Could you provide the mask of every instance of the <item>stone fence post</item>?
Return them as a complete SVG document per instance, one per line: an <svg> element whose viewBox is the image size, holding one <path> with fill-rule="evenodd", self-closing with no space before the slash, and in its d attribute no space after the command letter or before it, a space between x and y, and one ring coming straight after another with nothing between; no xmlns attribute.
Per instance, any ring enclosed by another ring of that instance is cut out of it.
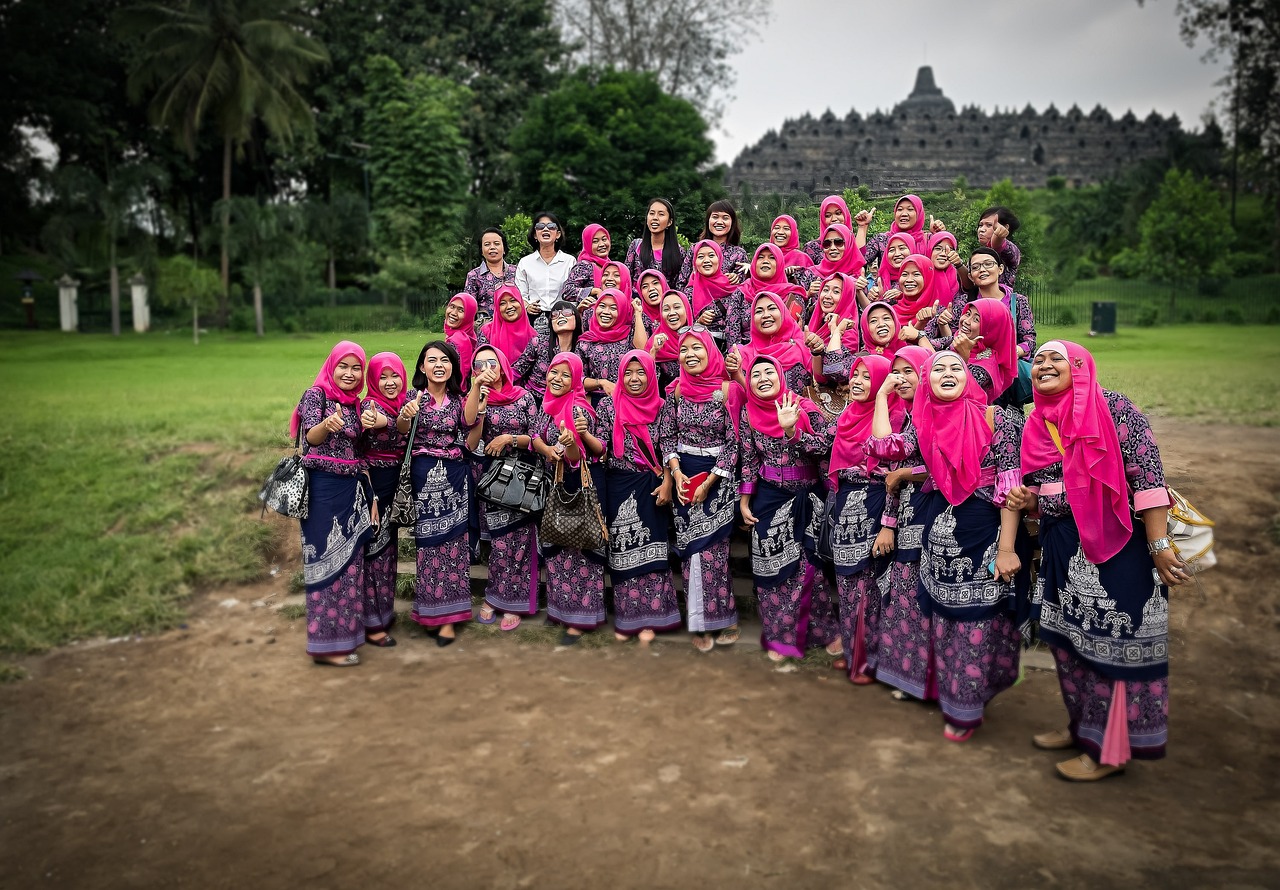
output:
<svg viewBox="0 0 1280 890"><path fill-rule="evenodd" d="M58 287L59 299L60 329L65 332L76 332L78 328L78 287L80 282L65 274L56 283Z"/></svg>
<svg viewBox="0 0 1280 890"><path fill-rule="evenodd" d="M134 331L141 333L146 332L150 327L149 320L148 290L145 277L140 272L130 280Z"/></svg>

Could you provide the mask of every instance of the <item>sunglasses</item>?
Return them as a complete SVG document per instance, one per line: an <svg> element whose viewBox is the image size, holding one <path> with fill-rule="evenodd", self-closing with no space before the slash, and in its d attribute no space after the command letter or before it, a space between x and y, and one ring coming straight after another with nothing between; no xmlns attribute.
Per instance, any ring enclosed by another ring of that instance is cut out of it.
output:
<svg viewBox="0 0 1280 890"><path fill-rule="evenodd" d="M825 248L836 246L843 247L846 243L844 239L827 239L822 242L822 246Z"/></svg>
<svg viewBox="0 0 1280 890"><path fill-rule="evenodd" d="M554 230L558 229L557 224L548 222L539 222L534 225L534 229L538 231Z"/></svg>
<svg viewBox="0 0 1280 890"><path fill-rule="evenodd" d="M500 367L499 361L495 359L476 359L472 366L473 370L478 370L495 369Z"/></svg>
<svg viewBox="0 0 1280 890"><path fill-rule="evenodd" d="M568 318L576 316L576 310L569 308L562 308L558 309L552 310L551 315L552 318Z"/></svg>
<svg viewBox="0 0 1280 890"><path fill-rule="evenodd" d="M679 328L676 333L681 336L685 335L692 332L705 333L710 331L706 326L699 324L694 324L692 325L686 325Z"/></svg>

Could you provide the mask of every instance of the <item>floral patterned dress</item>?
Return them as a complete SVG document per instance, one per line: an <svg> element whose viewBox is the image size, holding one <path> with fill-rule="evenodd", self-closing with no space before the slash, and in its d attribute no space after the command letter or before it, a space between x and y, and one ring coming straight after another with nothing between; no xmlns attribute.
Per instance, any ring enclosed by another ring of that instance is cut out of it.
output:
<svg viewBox="0 0 1280 890"><path fill-rule="evenodd" d="M389 416L386 427L362 431L360 446L374 492L378 499L381 522L366 548L363 583L364 591L364 622L366 631L375 633L389 629L395 620L394 600L398 566L398 527L384 520L392 505L399 478L400 468L407 442L407 435L396 430L396 416ZM386 417L381 405L371 399L364 399L361 405L362 411L371 408Z"/></svg>
<svg viewBox="0 0 1280 890"><path fill-rule="evenodd" d="M516 285L516 265L504 261L501 278L490 271L486 263L482 263L477 267L469 271L465 280L463 291L474 297L477 303L478 311L492 316L494 312L494 294L497 288L503 284Z"/></svg>
<svg viewBox="0 0 1280 890"><path fill-rule="evenodd" d="M488 562L488 579L485 590L485 601L497 611L528 615L536 614L538 610L539 563L537 545L537 524L533 515L512 510L477 499L481 530L488 534L491 543ZM538 411L536 399L531 391L527 391L517 399L505 405L489 404L483 417L482 446L500 437L533 435L533 423ZM486 471L494 459L485 455L481 465ZM541 460L530 448L527 456L530 461ZM502 457L511 455L515 446L508 446Z"/></svg>

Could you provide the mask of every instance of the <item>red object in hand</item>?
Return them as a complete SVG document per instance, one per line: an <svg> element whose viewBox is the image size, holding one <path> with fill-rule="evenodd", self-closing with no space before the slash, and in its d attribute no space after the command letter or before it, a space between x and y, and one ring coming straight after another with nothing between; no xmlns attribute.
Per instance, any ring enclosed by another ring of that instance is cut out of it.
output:
<svg viewBox="0 0 1280 890"><path fill-rule="evenodd" d="M706 481L710 474L709 472L703 472L691 477L686 477L685 484L682 489L682 499L686 501L692 501L693 496L697 489Z"/></svg>

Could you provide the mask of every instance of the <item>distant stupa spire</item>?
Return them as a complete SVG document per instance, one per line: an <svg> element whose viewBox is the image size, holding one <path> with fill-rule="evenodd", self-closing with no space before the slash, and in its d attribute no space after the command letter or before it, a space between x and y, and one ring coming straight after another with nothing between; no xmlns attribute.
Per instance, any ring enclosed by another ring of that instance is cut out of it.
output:
<svg viewBox="0 0 1280 890"><path fill-rule="evenodd" d="M915 86L908 99L939 97L943 95L941 89L936 86L932 66L924 65L918 69Z"/></svg>

